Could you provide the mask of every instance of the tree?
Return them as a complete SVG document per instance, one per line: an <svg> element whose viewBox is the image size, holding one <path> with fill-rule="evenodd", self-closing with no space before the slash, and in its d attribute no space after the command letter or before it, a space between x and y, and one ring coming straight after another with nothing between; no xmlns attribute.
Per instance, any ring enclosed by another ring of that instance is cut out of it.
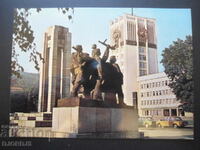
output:
<svg viewBox="0 0 200 150"><path fill-rule="evenodd" d="M36 44L34 41L35 38L33 33L34 33L28 20L28 16L32 15L31 14L30 9L27 8L23 9L15 9L14 12L13 31L13 43L11 69L12 76L13 75L20 77L20 72L23 72L24 70L23 66L21 66L18 62L18 60L19 52L15 49L17 45L19 47L20 51L25 52L29 52L29 61L34 63L34 66L36 70L39 70L39 60L43 60L42 56L41 55L36 49ZM72 18L72 14L74 13L74 9L72 8L58 8L59 11L61 11L61 13L66 14L68 13L68 19L71 20ZM35 10L39 13L42 9L38 8Z"/></svg>
<svg viewBox="0 0 200 150"><path fill-rule="evenodd" d="M165 48L162 54L163 58L161 62L164 66L165 70L164 71L167 75L169 77L170 81L169 87L171 87L173 92L176 96L178 100L187 105L183 105L186 112L187 111L192 111L193 97L193 91L194 87L192 75L193 71L192 54L192 36L186 36L185 40L178 39L171 44L168 48Z"/></svg>

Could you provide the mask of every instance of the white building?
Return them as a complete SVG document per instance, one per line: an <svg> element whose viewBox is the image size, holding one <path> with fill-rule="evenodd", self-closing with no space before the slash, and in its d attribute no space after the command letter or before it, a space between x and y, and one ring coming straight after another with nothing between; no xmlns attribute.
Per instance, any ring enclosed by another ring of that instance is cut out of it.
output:
<svg viewBox="0 0 200 150"><path fill-rule="evenodd" d="M169 83L169 79L165 73L159 73L158 69L157 48L156 24L156 20L151 18L146 18L127 14L120 17L111 22L110 27L110 40L112 45L116 45L116 50L111 51L110 56L114 54L117 58L117 62L119 65L124 76L124 86L123 84L124 99L125 103L129 105L133 105L135 99L137 103L139 114L139 116L152 116L156 117L167 116L180 116L182 111L178 107L180 104L180 102L176 100L176 96L172 92L172 91L168 85Z"/></svg>
<svg viewBox="0 0 200 150"><path fill-rule="evenodd" d="M171 88L168 86L169 82L169 78L167 76L164 72L161 73L153 74L145 76L139 77L138 80L139 89L138 92L138 110L139 116L145 117L149 116L158 117L158 118L164 116L180 116L182 112L183 111L177 107L181 104L179 103L181 102L177 101L176 97L173 93Z"/></svg>
<svg viewBox="0 0 200 150"><path fill-rule="evenodd" d="M157 53L157 47L156 30L155 19L140 17L127 14L120 17L111 22L110 27L110 39L112 45L116 44L116 50L111 51L110 55L115 55L117 58L117 62L119 65L124 76L124 83L123 87L124 97L125 103L129 105L133 105L133 97L134 93L138 91L137 78L141 76L158 72Z"/></svg>

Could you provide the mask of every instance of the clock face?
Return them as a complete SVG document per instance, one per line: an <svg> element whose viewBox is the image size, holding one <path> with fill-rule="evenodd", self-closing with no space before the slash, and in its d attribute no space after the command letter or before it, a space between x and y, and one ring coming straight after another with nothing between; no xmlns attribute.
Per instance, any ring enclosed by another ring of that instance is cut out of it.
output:
<svg viewBox="0 0 200 150"><path fill-rule="evenodd" d="M117 30L114 30L113 34L112 32L112 37L114 42L117 47L118 47L118 43L119 39L121 36L121 35L120 31L116 29Z"/></svg>
<svg viewBox="0 0 200 150"><path fill-rule="evenodd" d="M121 35L119 30L114 30L113 34L112 35L112 36L114 40L115 41L119 39Z"/></svg>

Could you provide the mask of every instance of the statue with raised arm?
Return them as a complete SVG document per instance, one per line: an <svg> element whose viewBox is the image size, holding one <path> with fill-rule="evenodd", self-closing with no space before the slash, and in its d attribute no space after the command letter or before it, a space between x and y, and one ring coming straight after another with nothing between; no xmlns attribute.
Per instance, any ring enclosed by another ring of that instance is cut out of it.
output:
<svg viewBox="0 0 200 150"><path fill-rule="evenodd" d="M92 58L94 58L95 59L97 64L96 64L98 75L94 89L92 92L92 98L95 99L102 99L101 94L101 86L104 82L104 76L103 67L107 60L109 56L109 49L114 49L114 48L104 42L98 41L105 46L106 46L106 49L104 53L102 58L99 56L101 56L101 52L99 48L96 47L96 44L93 44L92 49L93 49L92 52Z"/></svg>

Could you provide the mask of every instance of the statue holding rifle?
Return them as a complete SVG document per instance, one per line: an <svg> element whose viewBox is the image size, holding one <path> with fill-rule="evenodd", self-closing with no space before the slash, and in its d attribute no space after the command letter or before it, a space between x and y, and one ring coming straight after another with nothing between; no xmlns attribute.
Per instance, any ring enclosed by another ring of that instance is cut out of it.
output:
<svg viewBox="0 0 200 150"><path fill-rule="evenodd" d="M123 95L122 91L121 86L123 83L123 76L117 64L115 63L116 59L111 59L111 62L106 62L109 56L109 49L114 50L116 46L111 46L108 44L106 44L106 40L102 42L100 40L99 43L103 44L106 48L106 49L102 57L101 56L101 52L99 48L97 48L96 44L92 44L92 55L90 58L89 54L85 53L82 52L82 46L80 45L75 46L77 47L71 47L77 51L73 53L72 54L72 62L70 70L72 75L72 82L73 86L72 88L71 95L72 97L76 97L80 96L87 99L102 100L105 98L106 102L107 101L111 100L113 103L117 104L116 99L116 94L118 95L119 103L119 104L123 104ZM104 97L102 99L102 93L104 93ZM84 93L80 95L79 93Z"/></svg>
<svg viewBox="0 0 200 150"><path fill-rule="evenodd" d="M104 44L102 45L106 46L106 49L104 53L102 58L100 57L101 55L100 49L96 47L96 44L93 44L92 49L93 47L92 54L92 59L93 57L96 61L97 65L96 64L97 68L98 76L97 78L95 87L93 91L92 92L92 98L95 99L102 99L101 96L101 90L100 88L101 86L104 82L105 75L103 69L104 69L103 67L107 60L109 56L109 49L115 49L114 46L110 46L110 45L105 43L106 41L106 40L103 42L99 41L99 43Z"/></svg>

